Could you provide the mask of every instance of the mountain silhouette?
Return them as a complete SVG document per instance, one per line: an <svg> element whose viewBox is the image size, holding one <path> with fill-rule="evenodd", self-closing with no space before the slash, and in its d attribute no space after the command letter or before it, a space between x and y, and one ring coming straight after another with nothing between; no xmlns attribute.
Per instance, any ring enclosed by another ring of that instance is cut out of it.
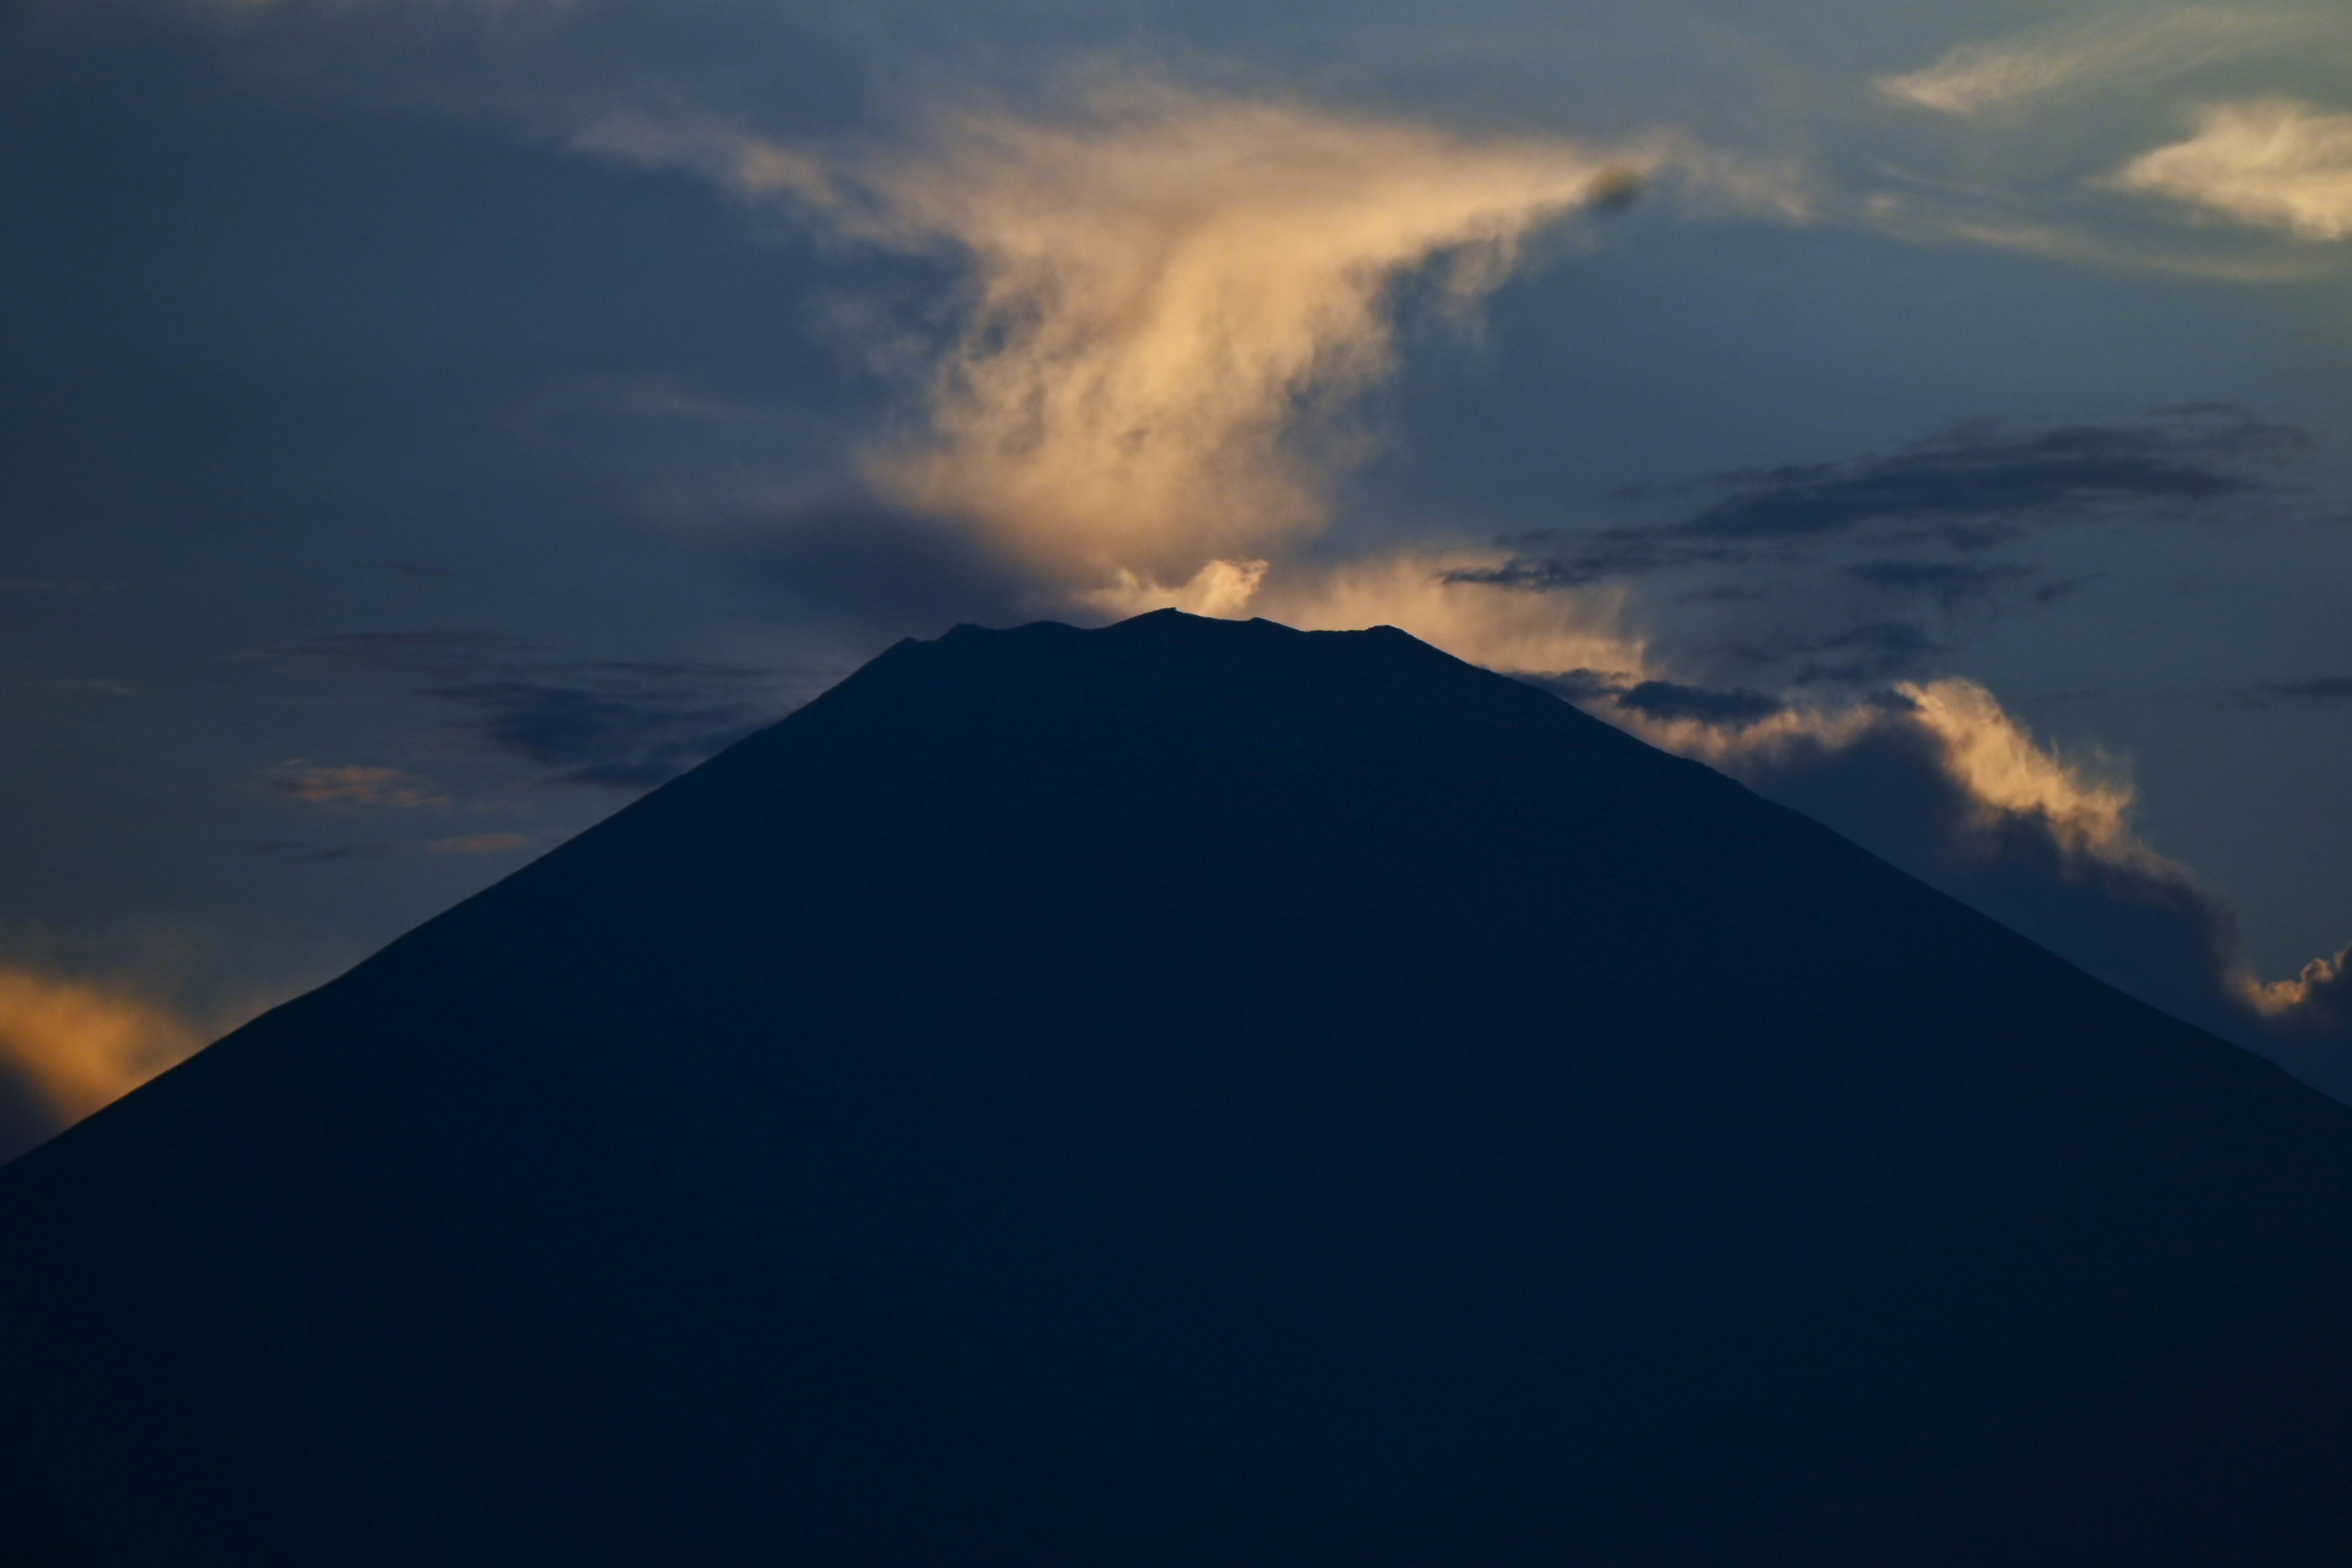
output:
<svg viewBox="0 0 2352 1568"><path fill-rule="evenodd" d="M0 1557L100 1564L709 1563L1105 1565L2343 1563L2352 1548L2352 1115L2252 1057L2149 1009L1739 784L1390 629L1325 635L1162 613L1093 632L1048 624L901 643L824 696L0 1172Z"/></svg>

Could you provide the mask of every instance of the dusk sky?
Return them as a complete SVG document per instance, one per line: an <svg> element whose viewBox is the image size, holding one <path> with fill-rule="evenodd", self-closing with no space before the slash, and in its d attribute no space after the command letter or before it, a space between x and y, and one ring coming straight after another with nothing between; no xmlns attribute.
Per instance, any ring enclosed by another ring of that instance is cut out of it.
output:
<svg viewBox="0 0 2352 1568"><path fill-rule="evenodd" d="M0 25L0 1156L92 1109L228 1027L313 984L821 690L900 637L1051 617L1095 625L1160 606L1335 629L1389 623L1729 771L2145 998L2352 1093L2352 23L2344 8L1762 3L1181 5L803 0L29 0Z"/></svg>

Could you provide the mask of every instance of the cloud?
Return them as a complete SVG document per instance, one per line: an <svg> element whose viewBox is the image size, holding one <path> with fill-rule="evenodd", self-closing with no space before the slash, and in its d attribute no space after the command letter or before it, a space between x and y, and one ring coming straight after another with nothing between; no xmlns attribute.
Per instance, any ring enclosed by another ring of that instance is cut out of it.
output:
<svg viewBox="0 0 2352 1568"><path fill-rule="evenodd" d="M199 1049L209 1037L206 1031L163 1004L125 989L58 976L17 965L0 965L0 1160L12 1157L42 1138L87 1115Z"/></svg>
<svg viewBox="0 0 2352 1568"><path fill-rule="evenodd" d="M2245 992L2254 1007L2276 1027L2292 1036L2352 1038L2352 944L2336 954L2310 961L2295 979L2272 983L2253 983Z"/></svg>
<svg viewBox="0 0 2352 1568"><path fill-rule="evenodd" d="M2122 990L2277 1060L2339 1098L2352 1098L2352 951L2313 962L2294 980L2264 983L2248 962L2233 910L2188 869L2147 847L2132 822L2137 795L2124 766L2112 757L2067 755L2038 739L1979 683L1954 678L1906 682L1837 702L1697 688L1580 669L1537 682L1665 749L1708 763L1771 798L1805 812L1932 885L1996 918Z"/></svg>
<svg viewBox="0 0 2352 1568"><path fill-rule="evenodd" d="M1549 531L1503 542L1521 546L1550 546L1555 552L1541 554L1515 553L1497 564L1459 568L1452 580L1544 592L1591 584L1613 579L1706 565L1738 565L1749 559L1747 550L1720 544L1698 544L1657 529L1624 526L1567 538Z"/></svg>
<svg viewBox="0 0 2352 1568"><path fill-rule="evenodd" d="M652 665L599 671L592 681L577 683L507 679L439 687L427 693L480 710L470 732L490 745L557 771L551 782L641 790L668 781L772 719L750 702L706 695L697 668Z"/></svg>
<svg viewBox="0 0 2352 1568"><path fill-rule="evenodd" d="M2281 229L2308 240L2339 240L2352 235L2352 113L2327 113L2286 99L2269 99L2209 106L2200 110L2195 136L2139 155L2107 182L2116 188L2173 198L2203 211L2252 225Z"/></svg>
<svg viewBox="0 0 2352 1568"><path fill-rule="evenodd" d="M271 650L272 658L333 671L420 679L419 694L463 708L471 715L457 728L460 740L552 770L543 782L641 791L667 781L796 706L778 671L749 666L705 661L568 658L529 645L476 633L354 633ZM423 795L389 769L320 769L289 763L278 786L321 804L449 805L444 797ZM391 853L342 848L332 853Z"/></svg>
<svg viewBox="0 0 2352 1568"><path fill-rule="evenodd" d="M2260 419L2231 405L2168 406L2134 422L2021 426L1974 420L1895 449L1842 461L1782 465L1718 473L1689 485L1634 487L1610 499L1659 521L1583 531L1543 530L1498 537L1493 554L1448 570L1448 581L1537 596L1636 586L1645 644L1660 655L1649 676L1674 681L1797 689L1832 685L1865 687L1945 672L1958 649L1995 617L2052 606L2080 594L2099 574L2053 576L2044 566L1993 552L2052 530L2100 522L2246 522L2275 515L2294 491L2280 468L2312 446L2302 429ZM1649 589L1645 578L1681 577L1668 589Z"/></svg>
<svg viewBox="0 0 2352 1568"><path fill-rule="evenodd" d="M2103 520L2188 521L2260 517L2289 491L2273 469L2311 446L2300 428L2259 420L2226 405L2168 409L2138 423L2016 428L1977 420L1893 451L1838 461L1717 473L1696 486L1638 489L1613 499L1645 509L1696 488L1715 496L1667 521L1582 531L1543 530L1496 540L1506 555L1454 571L1454 581L1544 594L1673 574L1697 574L1712 587L1682 594L1674 603L1751 604L1745 633L1726 626L1720 608L1704 630L1718 658L1751 665L1811 659L1811 679L1878 680L1928 671L1961 625L2011 605L2050 605L2080 592L2096 574L2048 581L2032 563L1988 558L1987 551L2040 530ZM1929 609L1944 624L1940 637L1913 617Z"/></svg>
<svg viewBox="0 0 2352 1568"><path fill-rule="evenodd" d="M509 832L488 832L427 840L420 847L426 854L474 855L508 853L525 847L530 841L526 835Z"/></svg>
<svg viewBox="0 0 2352 1568"><path fill-rule="evenodd" d="M1717 476L1729 493L1678 526L1677 532L1705 539L1750 541L1816 539L1881 523L1933 530L1963 549L1998 539L2002 527L2111 514L2121 508L2180 510L2263 494L2273 487L2247 468L2301 452L2309 437L2293 427L2254 420L2234 411L2200 409L2161 422L2130 426L2074 425L2014 433L1990 423L1969 424L1894 453L1838 464L1798 465Z"/></svg>
<svg viewBox="0 0 2352 1568"><path fill-rule="evenodd" d="M693 168L752 199L788 198L855 242L953 258L968 271L968 312L929 374L921 426L867 453L868 479L898 504L976 524L1021 557L1091 586L1136 596L1192 584L1212 561L1255 562L1328 521L1333 480L1368 450L1344 416L1350 399L1390 373L1394 358L1391 300L1400 279L1434 265L1445 305L1465 310L1516 269L1533 234L1572 212L1622 205L1679 150L1665 139L1608 150L1551 137L1470 138L1418 123L1120 81L1101 83L1060 118L967 110L938 115L910 149L832 157L773 145L733 129L614 121L583 132L574 144L610 155Z"/></svg>
<svg viewBox="0 0 2352 1568"><path fill-rule="evenodd" d="M448 796L430 793L430 786L398 769L354 764L320 767L295 758L265 774L265 780L270 789L313 805L334 807L379 807L404 810L450 806Z"/></svg>
<svg viewBox="0 0 2352 1568"><path fill-rule="evenodd" d="M2304 18L2244 11L2200 7L2142 13L2114 13L2069 27L2046 27L2005 39L1963 43L1924 69L1874 79L1880 95L1912 107L1953 115L1975 114L2082 83L2131 75L2180 70L2292 37L2312 27Z"/></svg>
<svg viewBox="0 0 2352 1568"><path fill-rule="evenodd" d="M2315 703L2352 702L2352 677L2327 677L2263 683L2255 689L2265 695Z"/></svg>
<svg viewBox="0 0 2352 1568"><path fill-rule="evenodd" d="M1626 595L1615 587L1539 595L1493 585L1473 576L1478 556L1461 553L1401 554L1293 573L1268 584L1255 607L1283 622L1307 630L1338 630L1391 625L1472 663L1508 672L1539 672L1587 667L1640 670L1648 659L1645 639L1628 625Z"/></svg>

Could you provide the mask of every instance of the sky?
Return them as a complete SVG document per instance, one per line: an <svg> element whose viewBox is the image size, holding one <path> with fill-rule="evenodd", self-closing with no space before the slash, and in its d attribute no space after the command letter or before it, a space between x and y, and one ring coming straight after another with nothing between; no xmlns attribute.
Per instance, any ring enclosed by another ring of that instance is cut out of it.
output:
<svg viewBox="0 0 2352 1568"><path fill-rule="evenodd" d="M0 15L0 1156L28 1145L803 702L900 637L1050 617L1094 625L1163 605L1332 629L1390 623L1728 771L2137 994L2352 1097L2352 17L2337 7L1751 3L1068 4L1055 0L24 0Z"/></svg>

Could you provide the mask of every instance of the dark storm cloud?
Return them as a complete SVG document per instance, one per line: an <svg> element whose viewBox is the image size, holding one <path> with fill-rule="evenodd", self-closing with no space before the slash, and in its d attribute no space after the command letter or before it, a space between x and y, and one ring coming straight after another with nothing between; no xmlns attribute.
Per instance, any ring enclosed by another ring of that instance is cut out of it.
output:
<svg viewBox="0 0 2352 1568"><path fill-rule="evenodd" d="M1729 492L1674 529L1674 532L1702 538L1752 541L1826 539L1876 524L1916 528L1962 548L1980 547L2002 528L2108 515L2130 507L2178 513L2266 494L2273 483L2248 470L2305 450L2310 438L2294 427L2252 419L2237 411L2206 407L2137 426L2073 425L2014 434L1990 423L1973 423L1887 456L1719 474L1712 481Z"/></svg>
<svg viewBox="0 0 2352 1568"><path fill-rule="evenodd" d="M2255 689L2263 695L2311 703L2331 703L2352 702L2352 676L2320 678L2263 683Z"/></svg>
<svg viewBox="0 0 2352 1568"><path fill-rule="evenodd" d="M416 693L466 709L471 715L457 727L462 738L544 769L543 783L643 790L677 775L798 705L779 671L718 662L566 658L526 644L481 634L422 632L344 633L272 651L270 656L313 668L417 679Z"/></svg>
<svg viewBox="0 0 2352 1568"><path fill-rule="evenodd" d="M1654 679L1633 682L1591 670L1577 670L1551 676L1530 676L1521 678L1579 704L1605 703L1623 712L1666 722L1688 719L1728 730L1738 730L1789 710L1784 700L1748 689L1714 689Z"/></svg>
<svg viewBox="0 0 2352 1568"><path fill-rule="evenodd" d="M2352 676L2326 676L2256 682L2243 685L2209 689L2203 695L2223 708L2266 710L2285 706L2291 708L2327 708L2352 703Z"/></svg>
<svg viewBox="0 0 2352 1568"><path fill-rule="evenodd" d="M552 771L548 782L638 790L665 783L778 716L741 694L760 673L720 666L592 665L572 680L489 680L428 689L428 694L478 710L470 731L490 745Z"/></svg>
<svg viewBox="0 0 2352 1568"><path fill-rule="evenodd" d="M2270 470L2311 447L2310 437L2294 426L2255 419L2230 405L2204 404L2167 408L2145 423L2013 430L1991 421L1975 421L1897 451L1843 462L1727 471L1680 489L1712 489L1724 493L1695 513L1669 521L1573 533L1549 531L1505 536L1495 542L1515 553L1498 565L1456 570L1446 580L1541 592L1711 567L1801 573L1848 542L1868 542L1873 558L1827 566L1831 574L1884 594L1932 602L1949 613L2026 592L2040 569L2019 562L1909 558L1888 552L1927 547L1974 556L2040 527L2128 513L2168 518L2239 516L2284 490ZM2078 576L2031 589L2031 601L2048 605L2078 592L2090 579ZM1650 502L1673 492L1651 485L1616 491L1620 502Z"/></svg>
<svg viewBox="0 0 2352 1568"><path fill-rule="evenodd" d="M1717 544L1695 544L1671 530L1617 528L1583 535L1565 535L1551 531L1517 535L1496 542L1506 548L1537 552L1516 554L1499 566L1459 569L1445 574L1444 582L1547 591L1589 585L1600 582L1709 565L1738 565L1750 559L1748 551Z"/></svg>

